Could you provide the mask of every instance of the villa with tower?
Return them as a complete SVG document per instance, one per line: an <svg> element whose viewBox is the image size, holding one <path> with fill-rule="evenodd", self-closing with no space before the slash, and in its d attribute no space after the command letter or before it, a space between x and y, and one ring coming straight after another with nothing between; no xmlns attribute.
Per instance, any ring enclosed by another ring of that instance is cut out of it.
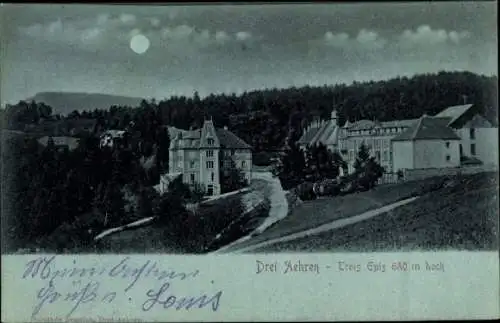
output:
<svg viewBox="0 0 500 323"><path fill-rule="evenodd" d="M158 188L160 192L166 191L171 180L181 176L184 183L193 186L197 185L205 191L207 195L217 195L221 194L221 186L220 171L227 171L231 167L236 167L242 172L248 184L251 180L252 166L252 153L250 145L249 145L226 128L216 128L211 120L205 120L201 129L189 130L184 130L169 126L168 129L171 140L169 151L169 173L162 176Z"/></svg>

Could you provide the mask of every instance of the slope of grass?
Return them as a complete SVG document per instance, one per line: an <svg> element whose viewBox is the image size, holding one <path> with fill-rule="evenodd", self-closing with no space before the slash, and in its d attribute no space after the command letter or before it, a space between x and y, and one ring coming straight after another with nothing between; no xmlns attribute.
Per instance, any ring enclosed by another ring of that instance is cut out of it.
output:
<svg viewBox="0 0 500 323"><path fill-rule="evenodd" d="M425 193L415 202L400 207L383 215L339 229L289 242L273 245L257 250L257 252L298 251L353 251L357 252L374 251L433 250L494 250L498 248L498 182L496 173L484 173L472 175L465 175L448 178L439 189Z"/></svg>
<svg viewBox="0 0 500 323"><path fill-rule="evenodd" d="M238 248L302 231L316 227L332 221L350 217L402 200L412 197L417 196L440 189L450 178L446 176L442 176L418 181L405 182L396 184L381 185L369 191L354 193L342 196L330 197L307 201L296 204L287 217L274 224L261 234L250 240L238 244Z"/></svg>

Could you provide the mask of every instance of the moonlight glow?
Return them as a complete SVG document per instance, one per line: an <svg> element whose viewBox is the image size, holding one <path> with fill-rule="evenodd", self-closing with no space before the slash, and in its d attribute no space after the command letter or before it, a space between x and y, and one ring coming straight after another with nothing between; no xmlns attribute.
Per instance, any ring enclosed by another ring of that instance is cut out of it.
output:
<svg viewBox="0 0 500 323"><path fill-rule="evenodd" d="M130 47L134 52L138 54L142 54L146 52L148 49L150 45L150 43L149 39L145 36L141 34L139 34L132 37L130 43Z"/></svg>

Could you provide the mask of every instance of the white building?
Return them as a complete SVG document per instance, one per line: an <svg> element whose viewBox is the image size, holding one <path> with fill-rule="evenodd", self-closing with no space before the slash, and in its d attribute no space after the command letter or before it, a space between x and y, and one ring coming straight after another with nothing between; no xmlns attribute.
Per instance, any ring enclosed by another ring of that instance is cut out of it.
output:
<svg viewBox="0 0 500 323"><path fill-rule="evenodd" d="M423 115L416 123L392 139L393 163L393 169L396 173L398 170L459 167L460 165L460 138L452 128L448 127L449 118L440 118Z"/></svg>
<svg viewBox="0 0 500 323"><path fill-rule="evenodd" d="M247 181L250 183L252 167L252 154L250 146L226 128L215 128L213 124L212 120L206 120L202 128L195 130L185 130L169 127L169 133L171 137L171 141L169 155L169 174L165 174L164 177L172 177L171 174L182 174L183 182L189 185L198 185L207 192L208 195L218 195L221 193L220 176L220 168L225 171L234 166L242 171Z"/></svg>
<svg viewBox="0 0 500 323"><path fill-rule="evenodd" d="M448 126L454 129L461 139L460 144L460 154L462 159L471 158L476 159L485 165L493 165L498 166L498 152L499 148L498 135L498 127L494 125L478 112L478 106L471 104L463 105L449 107L435 116L437 117L445 117L449 119Z"/></svg>
<svg viewBox="0 0 500 323"><path fill-rule="evenodd" d="M370 153L387 172L391 172L393 168L393 155L391 143L391 139L404 131L416 122L415 118L406 120L399 120L383 122L368 120L362 120L352 123L348 121L341 129L339 139L339 150L343 159L347 162L349 173L354 170L354 163L357 157L361 145L367 146Z"/></svg>
<svg viewBox="0 0 500 323"><path fill-rule="evenodd" d="M314 144L323 143L332 151L338 151L348 166L348 171L351 173L361 144L368 146L370 153L388 173L394 173L401 169L440 167L458 167L464 160L473 159L480 163L491 165L498 165L498 128L482 116L478 111L478 106L471 104L448 107L435 116L424 116L418 119L397 120L380 122L375 120L359 120L353 123L347 121L343 126L339 126L336 112L332 112L330 120L320 122L316 121L309 125L297 143L301 149ZM424 140L427 126L431 127L437 133ZM458 159L455 151L458 146Z"/></svg>

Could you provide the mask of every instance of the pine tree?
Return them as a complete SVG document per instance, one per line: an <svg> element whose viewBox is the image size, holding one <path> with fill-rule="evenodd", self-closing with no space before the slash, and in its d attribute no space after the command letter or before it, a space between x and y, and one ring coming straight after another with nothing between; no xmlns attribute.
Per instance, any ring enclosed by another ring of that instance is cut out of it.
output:
<svg viewBox="0 0 500 323"><path fill-rule="evenodd" d="M354 164L355 173L357 174L358 178L358 184L360 189L367 190L373 188L376 184L379 178L383 175L384 171L383 167L378 164L375 158L370 156L369 150L366 145L362 144L359 149L357 157Z"/></svg>
<svg viewBox="0 0 500 323"><path fill-rule="evenodd" d="M306 159L303 152L299 148L295 143L291 143L287 145L281 155L276 162L272 170L273 174L279 178L284 188L287 189L296 185L303 181L306 175Z"/></svg>
<svg viewBox="0 0 500 323"><path fill-rule="evenodd" d="M157 148L156 157L157 164L158 170L162 173L168 172L169 156L170 138L169 134L168 129L162 128L158 128L159 133L158 135L159 139Z"/></svg>

